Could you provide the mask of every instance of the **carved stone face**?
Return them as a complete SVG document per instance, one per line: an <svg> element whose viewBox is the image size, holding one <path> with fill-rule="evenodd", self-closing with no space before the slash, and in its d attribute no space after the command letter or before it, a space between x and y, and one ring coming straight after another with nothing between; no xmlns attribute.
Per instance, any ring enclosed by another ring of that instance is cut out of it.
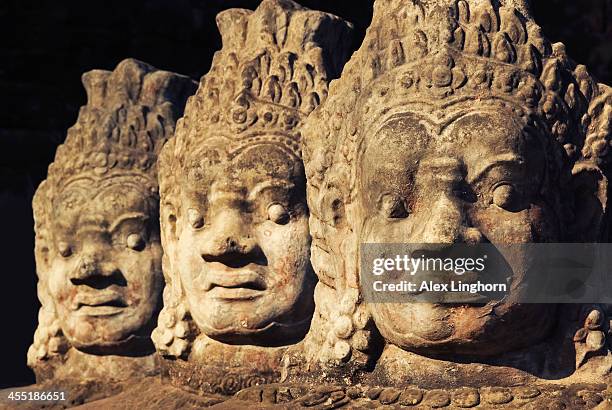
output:
<svg viewBox="0 0 612 410"><path fill-rule="evenodd" d="M191 314L199 328L208 336L224 341L249 341L255 343L275 343L280 333L288 338L281 342L287 342L306 331L313 308L312 297L314 278L309 260L308 214L305 199L305 182L302 164L272 144L260 144L248 148L230 160L224 154L214 150L201 155L208 162L198 171L202 176L197 184L189 184L182 192L180 217L176 224L177 241L173 264L178 267Z"/></svg>
<svg viewBox="0 0 612 410"><path fill-rule="evenodd" d="M444 244L489 242L493 244L513 244L562 241L555 204L558 198L543 197L541 186L545 183L546 152L541 138L527 128L523 120L513 112L474 112L456 119L439 132L430 120L415 114L400 114L388 120L368 142L358 167L361 171L357 205L364 220L359 236L360 243L408 243ZM492 354L533 343L544 336L553 322L554 305L523 305L516 303L512 290L506 301L475 305L459 305L424 303L371 304L369 308L380 332L387 340L406 349L430 354L448 352L472 354ZM513 283L521 283L526 267L520 254L506 259L513 271ZM449 246L439 245L432 251L443 254Z"/></svg>
<svg viewBox="0 0 612 410"><path fill-rule="evenodd" d="M82 180L72 183L57 195L53 203L53 240L49 247L49 289L57 310L63 332L72 345L82 350L102 350L114 352L113 348L129 340L136 335L148 337L160 304L160 296L163 285L161 262L162 251L157 220L157 199L144 191L142 187L126 178L115 178L103 183Z"/></svg>

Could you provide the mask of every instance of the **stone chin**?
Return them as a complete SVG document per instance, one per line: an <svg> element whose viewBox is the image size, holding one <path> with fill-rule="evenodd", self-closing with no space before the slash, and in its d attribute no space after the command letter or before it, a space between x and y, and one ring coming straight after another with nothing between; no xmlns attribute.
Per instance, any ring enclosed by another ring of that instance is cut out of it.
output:
<svg viewBox="0 0 612 410"><path fill-rule="evenodd" d="M493 356L536 344L546 338L555 324L556 305L544 305L535 309L530 305L522 305L510 303L493 302L481 307L459 306L451 307L444 305L421 303L413 304L409 315L403 315L400 307L370 305L370 311L381 334L387 341L403 349L428 356L444 355L446 354L476 356ZM399 317L413 317L417 323L410 330L398 328L396 325Z"/></svg>
<svg viewBox="0 0 612 410"><path fill-rule="evenodd" d="M62 331L71 345L77 349L87 353L100 354L120 354L127 353L137 346L150 345L150 332L155 316L154 306L146 307L144 312L142 308L125 308L117 314L108 316L92 317L71 314L61 324Z"/></svg>
<svg viewBox="0 0 612 410"><path fill-rule="evenodd" d="M215 328L205 325L201 326L201 329L205 335L217 341L229 344L249 344L271 346L279 346L289 344L302 338L306 333L310 324L310 317L300 322L289 324L285 324L276 322L272 322L262 327L256 328L246 328L239 326L229 326L222 329Z"/></svg>
<svg viewBox="0 0 612 410"><path fill-rule="evenodd" d="M131 350L131 346L138 345L149 344L149 337L143 336L139 336L134 334L130 334L123 338L109 340L102 338L92 338L85 340L66 337L73 347L85 353L100 355L115 354L122 353L124 354ZM151 353L149 351L145 353ZM143 354L146 352L140 352Z"/></svg>
<svg viewBox="0 0 612 410"><path fill-rule="evenodd" d="M231 344L249 344L269 346L290 344L303 338L309 327L311 319L311 310L304 307L312 305L311 299L305 296L310 295L309 288L305 283L306 290L300 287L301 291L289 292L287 288L279 291L270 288L271 293L266 293L253 300L227 300L217 299L205 292L202 298L198 298L198 305L193 307L193 300L190 304L191 314L197 326L206 336L221 342ZM278 303L280 298L287 298L285 303L281 305Z"/></svg>

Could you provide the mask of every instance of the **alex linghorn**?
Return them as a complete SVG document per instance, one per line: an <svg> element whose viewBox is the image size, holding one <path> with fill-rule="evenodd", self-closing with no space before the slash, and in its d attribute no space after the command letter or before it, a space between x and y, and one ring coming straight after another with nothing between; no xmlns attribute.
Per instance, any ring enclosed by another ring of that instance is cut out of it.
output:
<svg viewBox="0 0 612 410"><path fill-rule="evenodd" d="M503 283L484 283L480 281L469 283L464 283L460 281L450 281L450 283L436 283L432 281L421 281L420 286L416 283L404 280L399 282L391 283L387 283L380 281L373 281L373 289L377 292L461 292L465 292L474 294L484 292L507 292L507 284Z"/></svg>

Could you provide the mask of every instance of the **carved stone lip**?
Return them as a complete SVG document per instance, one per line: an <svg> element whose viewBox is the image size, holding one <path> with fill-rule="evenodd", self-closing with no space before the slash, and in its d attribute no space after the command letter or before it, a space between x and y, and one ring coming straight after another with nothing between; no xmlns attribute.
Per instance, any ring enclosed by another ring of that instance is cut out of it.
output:
<svg viewBox="0 0 612 410"><path fill-rule="evenodd" d="M104 316L117 314L127 307L127 305L120 294L114 291L101 291L93 294L86 294L80 293L75 296L72 307L79 315L94 316Z"/></svg>
<svg viewBox="0 0 612 410"><path fill-rule="evenodd" d="M468 284L477 283L480 277L478 273L474 271L467 271L461 275L456 275L452 272L432 270L419 272L422 278L437 278L439 283L444 283L448 284L452 281L460 280L464 284ZM472 293L460 291L442 291L441 294L447 294L452 296L453 303L465 303L480 304L488 302L491 299L479 293ZM424 293L426 291L419 288L416 290L411 292L407 291L406 293L412 296L416 296Z"/></svg>
<svg viewBox="0 0 612 410"><path fill-rule="evenodd" d="M482 275L477 272L473 271L467 271L461 275L455 274L452 272L441 270L420 270L416 278L420 280L431 279L437 282L442 283L449 283L454 280L460 280L464 283L477 283L479 279ZM415 294L421 292L409 292Z"/></svg>
<svg viewBox="0 0 612 410"><path fill-rule="evenodd" d="M215 299L219 299L231 301L242 300L252 300L260 297L264 295L264 291L256 290L245 288L236 288L214 287L210 292L211 296Z"/></svg>
<svg viewBox="0 0 612 410"><path fill-rule="evenodd" d="M122 312L126 307L113 306L103 305L97 306L83 306L77 310L77 314L81 316L111 316L116 315Z"/></svg>
<svg viewBox="0 0 612 410"><path fill-rule="evenodd" d="M472 304L483 305L492 301L487 297L478 293L473 294L466 292L455 292L453 295L452 304ZM445 303L451 303L450 301Z"/></svg>
<svg viewBox="0 0 612 410"><path fill-rule="evenodd" d="M261 275L255 271L247 268L240 269L231 269L210 271L206 273L206 278L203 285L203 290L210 293L212 297L219 299L239 300L242 299L253 299L257 297L262 296L267 288L267 286Z"/></svg>

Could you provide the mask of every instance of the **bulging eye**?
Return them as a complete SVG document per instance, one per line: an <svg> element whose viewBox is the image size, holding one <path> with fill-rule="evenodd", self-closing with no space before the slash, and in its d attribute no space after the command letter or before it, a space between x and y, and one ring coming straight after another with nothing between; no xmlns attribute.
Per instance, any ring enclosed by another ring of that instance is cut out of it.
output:
<svg viewBox="0 0 612 410"><path fill-rule="evenodd" d="M140 251L140 250L144 249L145 245L145 241L142 235L138 233L132 233L127 236L126 243L127 247L131 249Z"/></svg>
<svg viewBox="0 0 612 410"><path fill-rule="evenodd" d="M520 207L521 200L520 199L520 194L516 188L512 185L508 184L501 184L494 188L493 193L493 203L499 207L506 210L513 212L518 211Z"/></svg>
<svg viewBox="0 0 612 410"><path fill-rule="evenodd" d="M202 228L204 224L204 220L202 214L198 211L194 209L188 209L187 213L188 221L190 225L193 229L198 229Z"/></svg>
<svg viewBox="0 0 612 410"><path fill-rule="evenodd" d="M289 220L289 213L283 205L277 203L273 203L268 208L268 219L278 224L286 224Z"/></svg>
<svg viewBox="0 0 612 410"><path fill-rule="evenodd" d="M57 247L59 253L62 257L66 258L72 255L72 249L70 245L66 242L61 241L63 242L59 242Z"/></svg>
<svg viewBox="0 0 612 410"><path fill-rule="evenodd" d="M393 195L385 195L382 200L381 206L381 210L384 216L390 218L397 219L406 218L409 214L405 201L403 198Z"/></svg>

